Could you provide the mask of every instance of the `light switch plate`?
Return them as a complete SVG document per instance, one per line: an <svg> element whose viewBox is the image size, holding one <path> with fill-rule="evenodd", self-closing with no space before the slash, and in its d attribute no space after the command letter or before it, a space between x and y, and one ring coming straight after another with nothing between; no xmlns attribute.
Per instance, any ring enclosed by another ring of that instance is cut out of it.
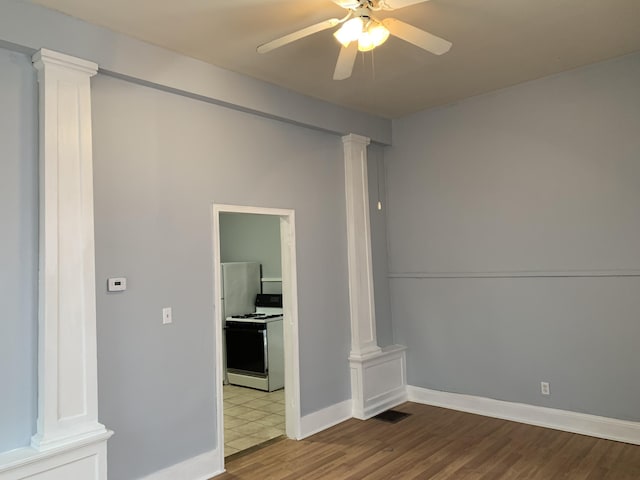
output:
<svg viewBox="0 0 640 480"><path fill-rule="evenodd" d="M115 278L109 278L107 283L108 291L111 292L125 291L127 287L126 288L127 279L124 277L119 277Z"/></svg>
<svg viewBox="0 0 640 480"><path fill-rule="evenodd" d="M164 307L162 311L163 324L168 324L172 323L172 308L170 307Z"/></svg>

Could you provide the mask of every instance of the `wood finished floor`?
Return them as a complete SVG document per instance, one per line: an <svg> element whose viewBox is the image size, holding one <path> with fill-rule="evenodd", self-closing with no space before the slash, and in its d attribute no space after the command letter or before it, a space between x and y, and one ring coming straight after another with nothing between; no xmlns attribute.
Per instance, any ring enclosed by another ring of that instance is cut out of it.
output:
<svg viewBox="0 0 640 480"><path fill-rule="evenodd" d="M298 480L303 479L356 480L421 479L444 480L579 480L640 480L640 446L621 443L412 403L407 403L395 409L413 414L395 425L373 419L364 421L352 419L302 441L282 440L252 452L229 457L226 464L227 472L214 478L218 480Z"/></svg>

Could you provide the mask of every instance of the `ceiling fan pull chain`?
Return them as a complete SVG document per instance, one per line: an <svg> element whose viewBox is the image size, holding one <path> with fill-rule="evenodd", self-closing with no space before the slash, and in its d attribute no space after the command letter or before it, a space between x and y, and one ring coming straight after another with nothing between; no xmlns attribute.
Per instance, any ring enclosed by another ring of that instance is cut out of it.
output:
<svg viewBox="0 0 640 480"><path fill-rule="evenodd" d="M377 193L377 210L382 210L382 204L380 182L381 176L384 180L384 170L380 168L382 163L379 154L378 156L376 166Z"/></svg>
<svg viewBox="0 0 640 480"><path fill-rule="evenodd" d="M372 73L372 77L374 81L376 80L375 61L375 57L374 59L375 53L375 52L373 49L371 52L371 59Z"/></svg>

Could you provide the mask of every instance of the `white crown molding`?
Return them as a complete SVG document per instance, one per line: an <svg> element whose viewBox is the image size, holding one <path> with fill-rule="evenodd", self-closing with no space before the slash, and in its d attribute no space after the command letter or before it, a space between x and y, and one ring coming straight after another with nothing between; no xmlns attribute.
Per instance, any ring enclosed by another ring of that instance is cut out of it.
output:
<svg viewBox="0 0 640 480"><path fill-rule="evenodd" d="M640 422L627 421L569 411L498 400L476 396L437 391L414 386L407 386L408 401L471 413L574 433L633 444L640 445Z"/></svg>

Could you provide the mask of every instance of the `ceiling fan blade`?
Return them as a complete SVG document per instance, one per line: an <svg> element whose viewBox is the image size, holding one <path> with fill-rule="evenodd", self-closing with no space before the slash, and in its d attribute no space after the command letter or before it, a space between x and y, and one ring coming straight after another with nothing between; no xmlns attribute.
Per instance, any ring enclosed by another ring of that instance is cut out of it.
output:
<svg viewBox="0 0 640 480"><path fill-rule="evenodd" d="M423 3L430 0L382 0L380 3L383 9L392 10L399 9L416 4Z"/></svg>
<svg viewBox="0 0 640 480"><path fill-rule="evenodd" d="M341 80L349 78L351 76L355 62L358 50L358 42L352 42L346 47L342 47L338 58L333 78L335 80Z"/></svg>
<svg viewBox="0 0 640 480"><path fill-rule="evenodd" d="M341 20L333 18L307 27L279 38L261 45L257 49L257 53L266 53L275 49L316 33L333 27L339 24Z"/></svg>
<svg viewBox="0 0 640 480"><path fill-rule="evenodd" d="M396 19L388 18L381 21L389 31L393 35L405 41L413 44L425 50L437 55L442 55L450 50L452 43L411 25Z"/></svg>
<svg viewBox="0 0 640 480"><path fill-rule="evenodd" d="M341 7L346 9L350 9L358 7L361 3L357 0L333 0L334 3ZM420 0L423 1L425 0Z"/></svg>

